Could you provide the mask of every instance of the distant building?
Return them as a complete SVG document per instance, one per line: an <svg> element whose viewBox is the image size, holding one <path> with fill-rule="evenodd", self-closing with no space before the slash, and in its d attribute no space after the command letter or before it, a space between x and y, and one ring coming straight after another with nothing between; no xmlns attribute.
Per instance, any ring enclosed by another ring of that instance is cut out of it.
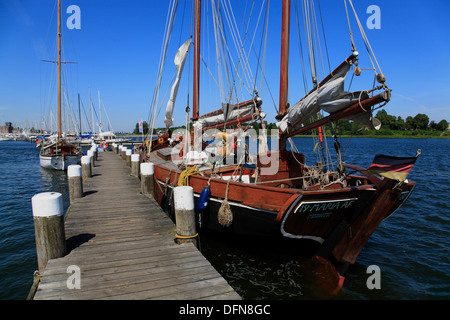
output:
<svg viewBox="0 0 450 320"><path fill-rule="evenodd" d="M11 122L6 122L4 126L0 126L0 133L13 133L13 127Z"/></svg>

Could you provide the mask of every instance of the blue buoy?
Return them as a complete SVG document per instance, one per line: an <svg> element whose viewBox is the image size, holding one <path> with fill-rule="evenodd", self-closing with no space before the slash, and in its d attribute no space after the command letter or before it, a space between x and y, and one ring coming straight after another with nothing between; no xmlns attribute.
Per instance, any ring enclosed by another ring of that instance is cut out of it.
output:
<svg viewBox="0 0 450 320"><path fill-rule="evenodd" d="M203 211L208 205L210 197L210 189L208 184L201 192L199 199L197 203L197 208L199 211Z"/></svg>

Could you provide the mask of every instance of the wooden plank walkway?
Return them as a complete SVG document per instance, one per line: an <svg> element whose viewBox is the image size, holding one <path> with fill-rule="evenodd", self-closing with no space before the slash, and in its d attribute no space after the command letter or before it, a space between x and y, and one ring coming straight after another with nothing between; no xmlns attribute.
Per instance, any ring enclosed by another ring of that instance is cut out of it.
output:
<svg viewBox="0 0 450 320"><path fill-rule="evenodd" d="M100 152L94 170L94 176L86 180L83 185L84 197L76 200L68 209L65 222L66 239L69 252L65 257L49 261L35 295L34 300L51 299L158 299L163 300L192 299L222 299L231 300L240 299L239 295L235 292L192 243L178 245L174 242L175 226L154 200L141 194L139 179L130 175L130 168L113 152ZM80 289L69 289L66 282L72 274L68 268L71 264L80 268Z"/></svg>

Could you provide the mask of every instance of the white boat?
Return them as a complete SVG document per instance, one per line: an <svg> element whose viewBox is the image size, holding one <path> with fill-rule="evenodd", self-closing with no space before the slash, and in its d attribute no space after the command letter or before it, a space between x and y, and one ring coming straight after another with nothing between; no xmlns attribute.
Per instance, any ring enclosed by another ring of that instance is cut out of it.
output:
<svg viewBox="0 0 450 320"><path fill-rule="evenodd" d="M81 162L81 156L77 152L71 151L65 153L64 149L66 149L69 147L74 147L71 145L63 144L61 149L61 146L47 146L47 150L46 147L43 147L39 155L39 162L42 168L57 170L66 170L70 165L77 164L79 165ZM56 151L56 154L52 153Z"/></svg>
<svg viewBox="0 0 450 320"><path fill-rule="evenodd" d="M121 138L117 138L114 132L110 131L106 131L104 132L100 132L97 139L95 139L96 144L97 143L102 143L100 142L104 141L109 144L114 143L121 143L129 141L130 139Z"/></svg>

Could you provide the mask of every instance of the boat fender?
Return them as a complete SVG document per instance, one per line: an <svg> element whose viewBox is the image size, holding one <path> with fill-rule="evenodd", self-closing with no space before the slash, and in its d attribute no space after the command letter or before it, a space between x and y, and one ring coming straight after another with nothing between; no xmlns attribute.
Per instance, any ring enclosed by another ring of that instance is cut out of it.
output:
<svg viewBox="0 0 450 320"><path fill-rule="evenodd" d="M207 186L203 188L199 197L199 199L197 203L197 208L199 211L203 211L208 205L210 197L210 190L209 186Z"/></svg>

